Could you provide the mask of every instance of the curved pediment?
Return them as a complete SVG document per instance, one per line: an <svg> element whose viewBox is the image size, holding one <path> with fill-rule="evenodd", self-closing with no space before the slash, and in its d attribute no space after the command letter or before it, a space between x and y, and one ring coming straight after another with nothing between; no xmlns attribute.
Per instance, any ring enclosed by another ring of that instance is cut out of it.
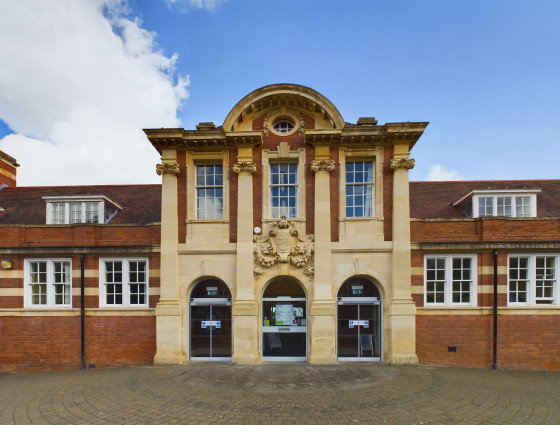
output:
<svg viewBox="0 0 560 425"><path fill-rule="evenodd" d="M275 84L260 88L252 92L239 101L230 112L224 122L223 127L226 132L235 131L250 131L252 127L252 121L257 117L265 113L273 111L298 111L315 118L315 129L342 129L344 125L344 120L334 105L325 97L316 91L304 86L293 84Z"/></svg>

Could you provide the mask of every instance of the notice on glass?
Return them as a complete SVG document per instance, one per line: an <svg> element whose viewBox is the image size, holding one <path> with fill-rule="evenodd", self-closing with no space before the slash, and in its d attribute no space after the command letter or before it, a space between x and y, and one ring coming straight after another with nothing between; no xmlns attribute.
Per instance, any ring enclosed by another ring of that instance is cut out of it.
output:
<svg viewBox="0 0 560 425"><path fill-rule="evenodd" d="M292 325L293 321L293 304L276 304L276 325Z"/></svg>

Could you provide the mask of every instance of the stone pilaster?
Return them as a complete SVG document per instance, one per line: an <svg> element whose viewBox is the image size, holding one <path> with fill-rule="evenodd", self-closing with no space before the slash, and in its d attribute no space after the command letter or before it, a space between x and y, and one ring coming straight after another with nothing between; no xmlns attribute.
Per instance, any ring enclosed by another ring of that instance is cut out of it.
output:
<svg viewBox="0 0 560 425"><path fill-rule="evenodd" d="M253 161L252 152L252 147L240 147L238 149L238 162L233 165L233 169L238 175L237 226L237 261L236 284L236 294L233 306L233 362L241 364L258 364L259 333L256 298L254 288L253 261L253 179L252 174L256 169L256 165Z"/></svg>
<svg viewBox="0 0 560 425"><path fill-rule="evenodd" d="M162 155L162 164L156 165L156 172L162 176L161 248L160 283L160 298L156 308L157 351L154 360L154 364L176 364L181 363L185 360L185 356L181 349L182 343L182 307L178 291L179 286L178 277L178 211L177 188L177 175L180 173L176 150L163 150Z"/></svg>
<svg viewBox="0 0 560 425"><path fill-rule="evenodd" d="M418 360L415 351L415 318L416 308L411 296L411 265L410 232L409 169L414 168L414 160L409 158L409 147L408 143L396 144L394 148L394 152L390 167L393 172L393 209L392 226L393 242L392 275L392 298L389 302L387 311L388 319L388 339L389 344L387 361L393 364L417 364Z"/></svg>
<svg viewBox="0 0 560 425"><path fill-rule="evenodd" d="M313 364L331 364L337 362L336 349L336 305L332 298L332 263L331 240L330 191L330 173L335 169L334 161L330 160L330 153L329 146L315 145L315 158L310 167L315 173L315 200L314 224L315 246L314 264L315 266L313 298L311 302L310 315L310 339L309 362Z"/></svg>

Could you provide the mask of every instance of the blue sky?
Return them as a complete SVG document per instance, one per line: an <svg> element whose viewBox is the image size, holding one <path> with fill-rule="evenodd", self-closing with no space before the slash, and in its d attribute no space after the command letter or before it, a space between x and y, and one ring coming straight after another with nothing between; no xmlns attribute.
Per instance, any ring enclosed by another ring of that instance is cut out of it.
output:
<svg viewBox="0 0 560 425"><path fill-rule="evenodd" d="M549 0L444 1L216 0L61 1L48 26L42 23L36 39L14 27L0 30L0 36L16 47L0 53L8 58L10 74L0 73L0 149L17 158L22 165L19 174L24 184L143 183L159 181L153 170L157 160L140 128L181 126L190 130L203 120L221 124L232 107L245 95L266 84L295 83L311 87L330 99L349 123L363 116L375 116L380 122L427 121L431 122L412 153L417 165L411 173L412 180L459 180L559 178L556 169L559 154L560 42L560 2ZM40 6L41 1L28 0L1 7L7 19L15 23ZM33 48L51 49L55 60L45 69L45 60L33 67ZM40 168L50 154L62 163L55 173ZM123 161L132 148L137 153L132 161ZM61 15L78 22L82 25L68 24ZM82 163L72 169L68 162ZM17 70L26 65L24 76Z"/></svg>

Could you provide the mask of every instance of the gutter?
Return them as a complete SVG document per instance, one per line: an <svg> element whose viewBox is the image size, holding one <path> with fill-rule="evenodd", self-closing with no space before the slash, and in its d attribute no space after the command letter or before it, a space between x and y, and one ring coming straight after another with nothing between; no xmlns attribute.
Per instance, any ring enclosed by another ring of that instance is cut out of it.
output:
<svg viewBox="0 0 560 425"><path fill-rule="evenodd" d="M492 369L495 370L497 369L497 349L498 327L498 251L494 249L493 253L494 261L494 268L493 297L493 358Z"/></svg>
<svg viewBox="0 0 560 425"><path fill-rule="evenodd" d="M80 259L80 281L81 289L80 293L81 311L81 365L81 370L85 370L85 308L85 273L84 268L85 258L85 254L81 254Z"/></svg>

